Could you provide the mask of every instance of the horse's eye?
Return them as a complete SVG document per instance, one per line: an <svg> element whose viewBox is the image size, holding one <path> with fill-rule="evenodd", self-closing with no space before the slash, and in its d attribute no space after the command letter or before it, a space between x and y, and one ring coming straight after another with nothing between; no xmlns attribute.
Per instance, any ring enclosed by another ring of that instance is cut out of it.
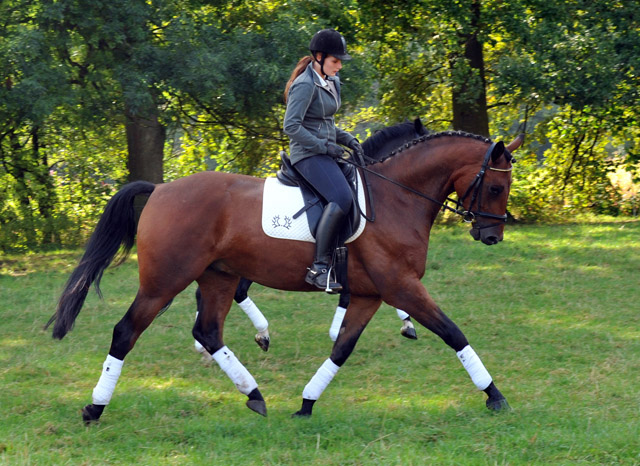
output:
<svg viewBox="0 0 640 466"><path fill-rule="evenodd" d="M496 185L493 185L489 187L489 193L496 196L503 192L504 188L504 187Z"/></svg>

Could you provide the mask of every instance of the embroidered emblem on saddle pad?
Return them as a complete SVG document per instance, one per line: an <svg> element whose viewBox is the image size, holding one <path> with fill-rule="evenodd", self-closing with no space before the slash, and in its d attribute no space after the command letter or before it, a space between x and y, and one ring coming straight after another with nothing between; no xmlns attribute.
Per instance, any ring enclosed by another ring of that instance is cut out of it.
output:
<svg viewBox="0 0 640 466"><path fill-rule="evenodd" d="M294 215L303 209L304 201L299 187L286 186L273 176L265 180L263 196L262 221L262 228L266 235L275 238L312 242L316 242L310 230L306 212L294 219ZM364 209L366 205L363 185L359 174L357 174L358 198L359 205ZM360 225L354 234L346 240L346 244L358 238L365 228L366 220L361 216Z"/></svg>

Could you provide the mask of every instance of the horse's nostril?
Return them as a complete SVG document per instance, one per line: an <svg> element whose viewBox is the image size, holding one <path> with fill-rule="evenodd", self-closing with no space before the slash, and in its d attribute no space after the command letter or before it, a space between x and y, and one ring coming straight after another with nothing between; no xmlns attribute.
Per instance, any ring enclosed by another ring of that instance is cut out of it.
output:
<svg viewBox="0 0 640 466"><path fill-rule="evenodd" d="M484 238L484 243L488 245L493 245L498 243L498 241L499 241L497 236L486 236L488 237Z"/></svg>

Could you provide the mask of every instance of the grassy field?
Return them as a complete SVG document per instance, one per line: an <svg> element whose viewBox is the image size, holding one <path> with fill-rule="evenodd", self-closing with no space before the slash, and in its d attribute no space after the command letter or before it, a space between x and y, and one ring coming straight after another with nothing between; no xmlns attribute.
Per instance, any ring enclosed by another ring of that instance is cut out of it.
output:
<svg viewBox="0 0 640 466"><path fill-rule="evenodd" d="M437 227L432 236L425 284L441 307L464 331L514 410L496 414L484 408L485 395L476 389L451 349L421 326L417 328L419 341L404 340L395 311L384 304L360 339L355 351L319 400L310 419L290 418L300 405L302 389L331 351L328 329L337 299L326 295L285 293L254 286L249 293L270 321L271 349L264 354L253 341L254 328L235 304L226 323L225 341L257 379L270 411L266 419L245 408L245 399L216 365L206 364L194 350L190 330L195 312L194 287L179 295L170 309L153 323L127 358L116 391L99 424L85 427L78 411L89 402L110 344L113 326L122 317L136 293L137 273L135 259L107 272L103 280L104 302L91 294L72 331L63 341L55 341L41 328L53 312L58 295L80 252L0 258L0 464L88 464L329 465L640 464L640 316L639 307L640 221L545 226L508 226L503 243L489 248L471 240L465 227Z"/></svg>

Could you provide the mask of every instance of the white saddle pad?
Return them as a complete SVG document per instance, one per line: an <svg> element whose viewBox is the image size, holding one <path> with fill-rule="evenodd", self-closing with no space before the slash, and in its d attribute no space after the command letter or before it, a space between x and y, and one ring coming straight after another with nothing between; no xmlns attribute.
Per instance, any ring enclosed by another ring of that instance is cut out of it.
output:
<svg viewBox="0 0 640 466"><path fill-rule="evenodd" d="M306 213L295 219L293 217L304 205L300 188L283 185L276 177L270 177L265 180L263 196L262 221L262 228L266 235L275 238L311 242L315 242L308 225ZM358 199L360 207L366 209L365 196L362 182L359 173L357 173ZM358 238L363 231L367 222L362 216L358 229L345 243L351 242Z"/></svg>

